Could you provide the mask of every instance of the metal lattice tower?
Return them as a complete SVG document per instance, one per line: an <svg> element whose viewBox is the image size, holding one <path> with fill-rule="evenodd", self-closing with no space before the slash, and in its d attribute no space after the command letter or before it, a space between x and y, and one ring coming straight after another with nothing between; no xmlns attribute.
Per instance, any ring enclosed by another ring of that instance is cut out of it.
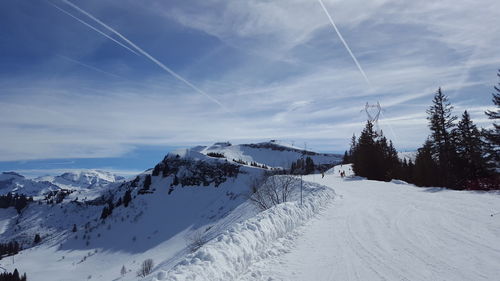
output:
<svg viewBox="0 0 500 281"><path fill-rule="evenodd" d="M379 118L382 111L382 108L379 102L377 100L377 104L373 104L371 105L367 102L364 109L367 115L367 120L371 122L374 126L377 132L379 132L381 131L378 123Z"/></svg>

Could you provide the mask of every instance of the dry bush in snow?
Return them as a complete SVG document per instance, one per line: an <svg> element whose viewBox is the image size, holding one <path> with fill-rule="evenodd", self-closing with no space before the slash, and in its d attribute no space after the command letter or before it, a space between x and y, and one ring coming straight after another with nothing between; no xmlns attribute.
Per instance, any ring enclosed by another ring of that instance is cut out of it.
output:
<svg viewBox="0 0 500 281"><path fill-rule="evenodd" d="M147 259L143 261L140 268L137 273L137 276L141 277L145 277L151 273L154 266L154 263L152 259Z"/></svg>
<svg viewBox="0 0 500 281"><path fill-rule="evenodd" d="M268 209L278 204L289 201L293 190L300 185L300 180L292 175L273 175L270 173L265 173L262 177L254 179L250 185L251 192L250 199L254 204L262 210Z"/></svg>

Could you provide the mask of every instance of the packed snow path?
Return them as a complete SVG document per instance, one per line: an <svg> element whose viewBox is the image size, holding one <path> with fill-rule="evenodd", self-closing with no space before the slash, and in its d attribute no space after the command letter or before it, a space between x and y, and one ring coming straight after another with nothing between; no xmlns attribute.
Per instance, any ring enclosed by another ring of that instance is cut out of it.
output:
<svg viewBox="0 0 500 281"><path fill-rule="evenodd" d="M500 280L500 215L491 217L492 213L500 211L500 194L480 193L418 188L411 185L341 178L336 167L335 174L309 176L305 179L332 187L338 195L333 203L318 217L300 229L298 235L288 253L255 264L239 279L247 280L408 280Z"/></svg>

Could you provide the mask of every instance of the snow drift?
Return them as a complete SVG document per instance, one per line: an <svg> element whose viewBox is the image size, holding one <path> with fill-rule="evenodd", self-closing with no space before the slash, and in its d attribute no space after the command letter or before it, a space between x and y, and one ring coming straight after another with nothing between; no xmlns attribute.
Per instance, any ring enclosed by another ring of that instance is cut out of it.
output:
<svg viewBox="0 0 500 281"><path fill-rule="evenodd" d="M258 214L254 217L235 225L208 243L197 251L189 255L181 262L169 271L160 271L150 280L232 280L243 273L251 264L265 258L274 253L270 246L276 243L281 238L288 236L298 227L302 225L321 210L335 195L334 191L330 188L312 183L305 183L303 205L297 200L280 204ZM300 190L296 189L296 197Z"/></svg>

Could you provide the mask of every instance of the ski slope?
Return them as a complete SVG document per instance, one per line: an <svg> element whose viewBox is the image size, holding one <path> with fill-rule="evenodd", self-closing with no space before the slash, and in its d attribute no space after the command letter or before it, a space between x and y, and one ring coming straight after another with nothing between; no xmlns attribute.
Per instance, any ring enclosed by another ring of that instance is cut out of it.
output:
<svg viewBox="0 0 500 281"><path fill-rule="evenodd" d="M500 215L491 217L492 213L500 211L500 195L492 193L481 193L447 190L435 188L419 188L396 181L392 183L380 182L349 178L343 179L339 177L340 166L336 166L334 173L326 174L324 178L319 175L310 175L305 179L333 188L337 196L324 212L299 230L297 237L289 247L288 253L253 264L239 280L427 280L500 280ZM343 169L349 172L349 167L344 165Z"/></svg>

